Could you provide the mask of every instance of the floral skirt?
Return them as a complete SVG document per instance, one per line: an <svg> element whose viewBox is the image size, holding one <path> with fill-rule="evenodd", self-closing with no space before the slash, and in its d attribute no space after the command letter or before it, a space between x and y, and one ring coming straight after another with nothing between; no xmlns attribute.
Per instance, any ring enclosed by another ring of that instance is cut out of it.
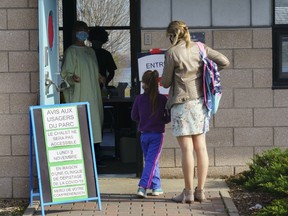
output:
<svg viewBox="0 0 288 216"><path fill-rule="evenodd" d="M176 136L195 135L205 133L210 130L209 129L209 122L208 113L206 108L204 105L204 101L203 97L197 99L189 101L185 103L179 104L174 104L171 109L172 135L178 137Z"/></svg>

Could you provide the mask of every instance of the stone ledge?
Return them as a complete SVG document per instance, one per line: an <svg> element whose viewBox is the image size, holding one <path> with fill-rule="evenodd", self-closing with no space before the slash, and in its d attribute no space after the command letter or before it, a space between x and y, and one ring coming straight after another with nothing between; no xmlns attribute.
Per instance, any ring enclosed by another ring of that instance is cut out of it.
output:
<svg viewBox="0 0 288 216"><path fill-rule="evenodd" d="M228 191L229 190L220 190L219 192L221 197L228 212L229 216L239 216L238 210L237 209Z"/></svg>

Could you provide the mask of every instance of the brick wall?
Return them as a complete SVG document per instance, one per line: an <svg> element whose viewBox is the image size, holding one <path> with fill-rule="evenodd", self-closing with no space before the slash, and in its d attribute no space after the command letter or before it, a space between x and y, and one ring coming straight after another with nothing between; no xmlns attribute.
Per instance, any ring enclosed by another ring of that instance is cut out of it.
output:
<svg viewBox="0 0 288 216"><path fill-rule="evenodd" d="M258 29L224 30L194 30L205 32L206 44L224 53L231 60L231 66L222 72L223 96L220 109L215 118L211 119L211 129L207 136L207 142L210 161L209 176L233 175L247 169L247 165L253 155L273 147L287 147L288 119L288 97L287 90L272 90L272 36L271 29ZM28 106L37 104L39 84L38 53L38 19L37 0L0 0L0 7L0 138L0 198L17 198L29 196L29 121ZM182 177L181 162L181 153L175 138L170 133L171 125L167 125L165 145L160 162L162 177ZM155 47L166 48L170 45L164 30L142 30L142 42L144 33L148 32L152 34L152 45L149 46L142 44L142 50L145 51Z"/></svg>
<svg viewBox="0 0 288 216"><path fill-rule="evenodd" d="M29 118L28 111L29 105L37 105L38 73L38 53L37 49L38 43L38 19L37 0L1 0L0 3L0 123L0 198L16 198L29 196Z"/></svg>
<svg viewBox="0 0 288 216"><path fill-rule="evenodd" d="M219 111L211 121L211 128L207 135L207 144L210 161L209 176L214 177L234 175L248 168L247 163L250 163L252 156L270 148L277 147L286 148L288 145L286 135L288 131L288 90L272 90L272 30L269 28L258 28L256 29L201 30L190 30L193 32L205 32L205 41L207 45L221 52L227 56L231 63L230 67L222 71L221 75L223 90L223 95ZM165 142L160 164L163 177L182 177L181 169L181 153L176 140L171 134L170 125L166 126ZM155 47L162 48L166 48L170 46L169 40L166 38L164 30L142 30L142 42L144 41L144 33L152 33L152 45L147 46L142 43L142 48L143 52Z"/></svg>

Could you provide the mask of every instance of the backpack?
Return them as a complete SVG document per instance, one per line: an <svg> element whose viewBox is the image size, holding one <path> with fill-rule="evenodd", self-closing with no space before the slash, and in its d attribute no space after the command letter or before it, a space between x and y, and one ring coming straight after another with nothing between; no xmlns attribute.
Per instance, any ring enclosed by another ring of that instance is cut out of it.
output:
<svg viewBox="0 0 288 216"><path fill-rule="evenodd" d="M206 107L208 111L208 116L210 117L216 113L218 109L221 97L222 97L222 89L220 81L220 74L218 70L217 64L208 58L203 44L200 42L196 42L200 50L200 57L203 62L203 84L204 100L204 104Z"/></svg>

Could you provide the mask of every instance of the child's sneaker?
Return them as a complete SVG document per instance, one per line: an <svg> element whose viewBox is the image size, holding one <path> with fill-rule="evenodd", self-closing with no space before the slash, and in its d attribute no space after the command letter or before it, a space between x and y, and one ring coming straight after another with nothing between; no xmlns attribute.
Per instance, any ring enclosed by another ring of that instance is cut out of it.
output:
<svg viewBox="0 0 288 216"><path fill-rule="evenodd" d="M147 196L146 189L145 189L141 187L139 187L137 192L137 196L141 198L146 198Z"/></svg>
<svg viewBox="0 0 288 216"><path fill-rule="evenodd" d="M156 189L153 189L152 192L152 196L158 196L164 193L162 189L160 188Z"/></svg>

